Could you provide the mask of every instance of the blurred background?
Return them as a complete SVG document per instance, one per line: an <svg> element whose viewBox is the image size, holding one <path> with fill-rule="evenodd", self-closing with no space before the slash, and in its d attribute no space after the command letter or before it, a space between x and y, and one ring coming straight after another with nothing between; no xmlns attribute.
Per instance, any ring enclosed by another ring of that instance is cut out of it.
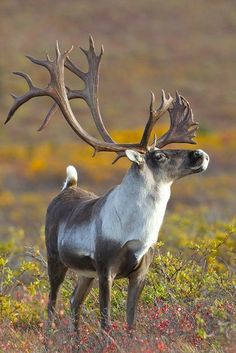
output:
<svg viewBox="0 0 236 353"><path fill-rule="evenodd" d="M200 0L196 1L178 0L161 1L157 0L115 1L70 0L64 1L2 0L0 4L0 37L1 45L0 68L0 103L1 117L0 140L0 238L5 239L10 229L23 228L29 241L33 244L43 224L47 205L60 189L64 180L66 166L73 163L79 172L79 184L83 187L101 194L120 181L129 165L128 161L123 160L111 166L114 155L102 153L92 159L92 149L80 141L59 113L54 116L49 125L43 132L36 132L52 103L46 98L36 98L20 108L7 126L2 126L12 102L10 93L21 95L28 89L22 78L12 75L12 71L22 71L30 74L35 84L42 87L48 84L48 75L43 68L33 65L24 56L29 54L36 58L43 58L48 51L53 57L55 42L59 38L61 48L65 50L73 44L74 48L71 58L85 70L86 62L78 46L87 47L89 34L93 35L98 51L102 43L105 48L100 75L100 106L106 127L117 141L134 142L139 140L147 118L151 90L155 92L158 101L161 88L172 94L177 90L189 100L196 120L200 125L196 148L203 148L211 157L210 167L204 174L192 176L175 183L167 214L184 213L191 209L198 214L203 208L208 220L230 220L235 214L236 199L235 194L236 187L235 170L236 163L235 86L235 69L236 47L235 43L236 15L235 0ZM87 108L83 102L73 102L72 106L76 115L86 129L97 135ZM168 128L168 113L155 129L158 136ZM80 81L67 74L67 82L73 88L81 88Z"/></svg>

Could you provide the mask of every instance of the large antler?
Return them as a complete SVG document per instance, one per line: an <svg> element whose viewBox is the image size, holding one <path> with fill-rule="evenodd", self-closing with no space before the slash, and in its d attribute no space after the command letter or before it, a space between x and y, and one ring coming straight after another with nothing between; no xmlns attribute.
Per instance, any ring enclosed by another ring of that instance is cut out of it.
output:
<svg viewBox="0 0 236 353"><path fill-rule="evenodd" d="M32 62L38 65L43 66L50 72L50 84L44 89L38 88L33 85L32 81L28 75L24 73L18 72L14 73L23 77L27 82L30 90L22 96L13 96L14 102L9 112L5 124L9 121L18 108L33 97L44 96L49 96L56 102L68 123L78 136L94 148L95 151L106 151L121 152L128 148L134 148L141 152L145 152L140 144L117 144L113 142L107 142L98 140L86 132L75 118L69 103L69 99L76 98L82 98L91 104L87 98L92 87L86 86L84 90L78 91L80 90L75 91L71 90L65 86L64 79L64 69L66 59L67 61L67 65L70 66L72 73L75 68L68 59L68 55L72 48L62 54L59 49L58 42L56 48L56 56L55 60L51 60L47 54L46 60L40 60L27 56ZM102 133L104 138L109 139L109 133L105 138L105 126L104 128L101 119L100 130ZM80 71L80 72L81 77L87 75ZM50 116L50 111L46 119L48 120ZM97 124L100 125L96 114ZM55 109L52 107L51 112ZM79 72L77 67L77 74ZM90 47L90 53L91 51L91 45Z"/></svg>
<svg viewBox="0 0 236 353"><path fill-rule="evenodd" d="M125 144L119 144L114 142L104 126L100 112L98 97L99 73L100 62L103 54L103 46L99 55L95 54L94 43L92 37L90 37L88 50L81 48L88 60L88 72L84 72L71 61L68 56L72 48L62 54L57 43L56 48L56 57L52 61L47 54L46 60L40 60L27 56L33 63L44 67L49 71L50 77L50 82L46 88L42 89L33 85L31 78L26 74L18 71L14 73L24 78L29 86L28 92L21 96L17 96L13 95L14 102L9 112L5 124L9 121L19 107L32 98L42 96L49 96L54 100L54 104L48 113L44 121L39 130L42 130L48 123L58 106L67 122L79 137L94 148L95 152L100 151L109 151L116 152L120 158L126 149L134 149L144 154L149 149L148 143L154 126L161 116L168 110L170 115L171 123L170 130L158 140L156 146L161 147L173 142L184 142L193 143L192 138L195 133L197 123L193 123L193 115L188 103L184 98L178 95L171 109L170 106L173 100L169 94L167 98L164 91L162 91L162 100L159 108L155 110L154 105L155 97L153 93L151 97L150 112L149 118L145 127L140 143L133 144L129 143ZM75 117L70 107L69 100L77 98L84 100L90 109L94 121L103 141L96 139L85 131ZM73 90L66 86L64 80L64 66L83 81L85 86L83 90ZM191 126L195 126L192 130L188 131Z"/></svg>
<svg viewBox="0 0 236 353"><path fill-rule="evenodd" d="M168 109L169 114L170 118L170 129L161 137L156 141L156 147L161 148L172 143L185 143L194 144L197 143L192 140L196 136L196 132L198 128L198 123L193 120L193 113L188 101L182 96L181 97L177 91L176 93L176 99L173 103L172 107Z"/></svg>

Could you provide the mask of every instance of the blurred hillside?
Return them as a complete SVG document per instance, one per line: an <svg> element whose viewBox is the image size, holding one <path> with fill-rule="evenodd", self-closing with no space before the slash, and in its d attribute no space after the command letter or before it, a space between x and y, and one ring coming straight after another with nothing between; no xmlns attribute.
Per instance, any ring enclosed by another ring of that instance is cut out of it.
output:
<svg viewBox="0 0 236 353"><path fill-rule="evenodd" d="M23 71L29 73L37 85L46 86L49 78L44 70L31 64L24 56L30 54L41 59L47 50L52 56L55 42L58 38L63 50L74 44L74 50L71 56L74 62L86 69L86 62L78 50L79 46L87 47L89 32L93 35L98 50L102 42L105 48L100 77L100 104L106 126L120 142L125 137L135 142L148 115L149 91L154 91L158 97L161 87L173 94L177 90L189 100L201 128L197 148L205 148L211 157L211 164L207 173L181 181L174 189L174 196L169 208L188 206L208 207L214 217L231 217L234 213L236 201L232 191L236 187L235 174L236 157L234 153L236 136L235 123L235 66L236 48L235 43L236 13L235 2L228 0L203 1L171 0L167 1L139 0L133 2L125 0L115 1L70 0L66 1L6 0L0 2L1 55L0 60L0 103L1 121L4 121L12 101L9 93L23 94L27 88L23 79L12 75L12 71ZM59 113L54 117L48 127L41 134L36 131L50 106L48 98L38 98L28 103L18 111L8 126L0 128L0 204L2 212L0 218L2 226L17 225L36 230L42 224L46 205L53 194L58 191L62 182L66 165L73 162L80 169L80 182L84 186L98 192L103 192L120 180L128 165L125 160L113 167L110 163L112 158L104 154L91 161L91 149L77 144L78 140ZM74 111L86 128L96 133L85 104L73 102ZM73 88L79 88L81 84L68 74L67 78ZM135 128L136 133L132 134L126 132Z"/></svg>
<svg viewBox="0 0 236 353"><path fill-rule="evenodd" d="M114 128L132 128L134 124L141 125L146 118L150 89L157 93L163 88L173 94L176 89L189 99L202 128L212 129L219 128L231 129L235 115L235 65L236 49L235 42L236 16L235 1L203 1L172 0L168 1L140 0L133 2L125 0L117 1L101 0L97 2L85 0L53 1L17 0L1 1L0 7L1 53L0 71L1 75L1 120L4 118L11 102L9 96L11 92L22 93L25 87L20 78L11 75L12 71L20 70L31 73L35 80L43 86L48 82L43 69L33 66L23 55L30 54L36 57L42 57L47 50L51 53L57 38L65 49L74 44L75 47L73 57L76 62L83 59L78 52L77 46L86 47L89 33L93 35L98 48L103 42L105 50L101 71L101 107L108 126ZM39 99L24 107L17 115L16 120L2 135L4 140L8 137L11 142L13 134L20 134L19 138L28 138L35 129L46 110L45 100ZM55 130L59 133L64 125L60 118L50 131L37 138L33 133L33 139L61 139L62 135L56 137ZM64 139L71 137L69 130L65 129ZM81 107L80 115L84 114L85 107Z"/></svg>

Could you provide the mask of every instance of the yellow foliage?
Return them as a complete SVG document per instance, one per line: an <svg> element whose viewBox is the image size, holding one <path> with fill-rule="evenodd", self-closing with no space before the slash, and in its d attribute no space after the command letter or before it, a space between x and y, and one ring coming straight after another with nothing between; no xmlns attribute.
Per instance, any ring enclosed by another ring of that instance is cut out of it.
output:
<svg viewBox="0 0 236 353"><path fill-rule="evenodd" d="M15 203L15 198L13 194L9 191L2 191L4 192L0 192L0 207L4 207L11 206Z"/></svg>
<svg viewBox="0 0 236 353"><path fill-rule="evenodd" d="M29 169L30 174L35 174L45 169L46 165L45 161L44 160L39 158L34 158L36 159L33 159L30 163L28 167Z"/></svg>
<svg viewBox="0 0 236 353"><path fill-rule="evenodd" d="M2 145L0 149L0 160L3 161L23 161L27 160L28 154L27 148L25 146L21 145L18 145L13 144L9 145Z"/></svg>
<svg viewBox="0 0 236 353"><path fill-rule="evenodd" d="M118 171L123 172L129 164L125 159L120 160L113 167L111 164L116 155L113 153L99 153L92 159L93 149L84 143L66 143L54 145L50 143L43 143L33 147L25 145L11 145L1 146L0 153L0 158L3 164L15 161L15 169L18 165L26 178L34 179L39 176L54 177L64 172L66 165L73 164L80 167L92 179L97 182L102 182L111 178ZM196 140L198 145L188 146L188 148L200 148L204 149L218 161L216 162L222 164L234 162L232 155L229 160L228 152L230 148L236 148L236 130L221 132L200 132ZM139 142L144 128L140 127L133 130L115 130L111 132L112 137L119 143L130 142ZM157 129L158 137L168 130L168 124L159 124ZM167 148L186 148L186 145L171 145Z"/></svg>
<svg viewBox="0 0 236 353"><path fill-rule="evenodd" d="M39 173L45 172L48 166L49 161L52 157L52 146L48 143L44 143L32 149L31 157L28 162L27 169L28 173L31 177L36 175Z"/></svg>

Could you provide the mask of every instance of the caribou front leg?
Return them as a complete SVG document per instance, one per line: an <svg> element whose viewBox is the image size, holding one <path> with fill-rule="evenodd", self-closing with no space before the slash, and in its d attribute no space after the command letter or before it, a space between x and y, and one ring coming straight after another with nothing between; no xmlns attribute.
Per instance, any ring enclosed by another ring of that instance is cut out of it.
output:
<svg viewBox="0 0 236 353"><path fill-rule="evenodd" d="M151 247L148 251L143 257L139 265L136 270L137 271L132 272L129 278L128 294L127 301L126 319L127 319L128 328L131 329L135 328L136 320L136 313L138 300L140 296L145 283L145 278L148 270L153 258L153 248Z"/></svg>
<svg viewBox="0 0 236 353"><path fill-rule="evenodd" d="M101 324L101 328L105 330L108 329L111 323L110 317L111 299L111 289L113 281L113 278L109 272L109 271L105 270L100 273L99 278L99 300L100 306Z"/></svg>
<svg viewBox="0 0 236 353"><path fill-rule="evenodd" d="M129 330L135 328L136 320L136 312L138 300L139 298L145 283L145 276L141 276L143 277L133 277L129 279L128 293L127 302L127 306L126 317Z"/></svg>

